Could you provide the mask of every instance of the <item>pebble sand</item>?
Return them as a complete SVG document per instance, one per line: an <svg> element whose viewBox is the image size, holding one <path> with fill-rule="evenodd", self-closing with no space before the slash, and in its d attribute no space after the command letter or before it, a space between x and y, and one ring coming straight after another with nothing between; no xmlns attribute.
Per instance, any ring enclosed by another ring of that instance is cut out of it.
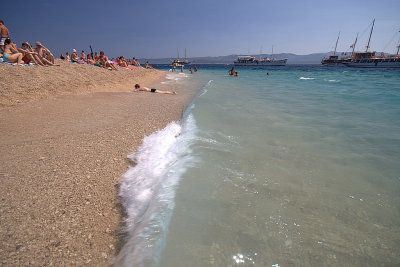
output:
<svg viewBox="0 0 400 267"><path fill-rule="evenodd" d="M95 67L62 62L60 67L13 66L1 65L0 70L5 80L0 81L1 104L0 115L0 194L1 198L0 213L0 263L5 266L42 266L47 265L106 266L111 264L121 245L121 225L123 213L118 203L117 194L120 177L130 166L126 156L139 146L144 136L164 127L171 121L180 119L183 109L191 98L190 94L180 91L175 95L156 94L145 92L131 92L134 83L139 82L145 85L156 85L165 77L165 73L153 70L138 69L134 71L125 69L113 72Z"/></svg>

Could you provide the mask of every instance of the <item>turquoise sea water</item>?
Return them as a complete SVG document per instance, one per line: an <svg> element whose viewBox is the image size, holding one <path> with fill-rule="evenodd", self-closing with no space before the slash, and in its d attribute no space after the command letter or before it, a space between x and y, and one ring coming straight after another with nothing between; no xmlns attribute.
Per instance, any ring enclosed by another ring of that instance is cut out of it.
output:
<svg viewBox="0 0 400 267"><path fill-rule="evenodd" d="M146 138L141 149L131 156L138 164L126 173L120 193L128 213L127 242L120 255L119 264L129 266L370 266L400 266L400 72L396 70L361 70L348 68L307 65L301 66L289 66L266 69L237 69L240 77L229 77L228 72L229 66L200 66L200 71L193 75L171 74L169 86L183 86L200 91L181 122L169 124L165 129Z"/></svg>

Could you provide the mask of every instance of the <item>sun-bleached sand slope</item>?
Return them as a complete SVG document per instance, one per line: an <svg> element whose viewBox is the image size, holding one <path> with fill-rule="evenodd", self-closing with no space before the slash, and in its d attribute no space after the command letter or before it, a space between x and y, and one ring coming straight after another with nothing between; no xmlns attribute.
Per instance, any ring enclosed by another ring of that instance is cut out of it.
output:
<svg viewBox="0 0 400 267"><path fill-rule="evenodd" d="M127 155L139 146L144 136L164 127L171 121L180 119L182 112L192 95L178 90L178 96L143 92L130 92L136 82L146 85L157 85L165 76L164 72L141 69L134 70L121 69L117 73L95 67L62 62L60 67L20 67L0 64L1 81L0 140L0 194L1 198L0 261L4 266L47 265L97 266L108 265L119 248L122 213L118 205L117 190L119 179L128 168Z"/></svg>
<svg viewBox="0 0 400 267"><path fill-rule="evenodd" d="M0 83L0 107L5 107L28 102L33 100L49 98L49 97L60 94L80 94L90 92L117 92L131 90L135 83L147 84L158 79L163 79L165 75L162 71L145 69L141 67L134 67L135 70L118 67L118 71L110 71L106 69L85 64L79 64L58 60L55 62L61 66L52 67L30 66L13 66L6 64L0 64L0 72L1 76Z"/></svg>

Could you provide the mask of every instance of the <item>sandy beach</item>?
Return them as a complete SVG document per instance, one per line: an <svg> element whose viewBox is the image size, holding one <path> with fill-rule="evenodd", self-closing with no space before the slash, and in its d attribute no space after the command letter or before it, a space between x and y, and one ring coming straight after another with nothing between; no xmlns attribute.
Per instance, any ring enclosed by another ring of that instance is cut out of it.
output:
<svg viewBox="0 0 400 267"><path fill-rule="evenodd" d="M50 265L105 266L111 263L121 244L121 224L123 213L118 203L117 194L120 177L130 166L126 156L136 149L146 135L163 128L171 121L179 119L186 105L194 95L178 90L178 95L169 95L144 92L131 92L135 83L156 87L165 77L165 72L140 68L133 70L119 68L117 72L91 66L60 62L60 67L14 66L0 64L0 93L1 97L0 110L1 155L0 162L1 194L0 261L3 266Z"/></svg>

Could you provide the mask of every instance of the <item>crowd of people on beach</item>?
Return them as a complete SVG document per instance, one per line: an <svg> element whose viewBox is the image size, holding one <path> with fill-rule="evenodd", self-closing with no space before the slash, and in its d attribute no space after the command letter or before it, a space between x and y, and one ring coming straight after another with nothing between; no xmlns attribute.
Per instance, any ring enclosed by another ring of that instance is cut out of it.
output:
<svg viewBox="0 0 400 267"><path fill-rule="evenodd" d="M35 42L35 48L27 42L23 42L19 49L16 44L11 41L9 31L2 20L0 20L0 62L9 63L17 65L27 64L29 65L33 64L43 66L61 66L58 64L54 64L56 59L49 49L47 48L39 42ZM85 64L96 66L111 70L118 70L117 66L134 70L136 69L132 66L138 67L142 65L135 58L126 60L124 56L122 56L109 60L105 55L103 51L93 53L91 46L91 53L86 54L83 49L79 56L75 48L70 55L68 52L61 54L59 60L69 61L70 63ZM164 94L178 94L175 92L167 91L151 88L144 87L137 84L135 86L134 92L141 91ZM147 61L144 68L149 69L154 69Z"/></svg>
<svg viewBox="0 0 400 267"><path fill-rule="evenodd" d="M103 51L100 51L100 53L95 52L95 53L92 52L86 55L83 49L79 56L76 50L77 49L73 49L72 53L66 52L65 55L61 54L60 57L61 60L68 61L75 63L82 64L87 64L105 68L111 70L118 70L116 66L117 66L134 70L134 66L141 66L138 60L134 58L126 60L124 56L122 56L115 58L109 59L105 56Z"/></svg>
<svg viewBox="0 0 400 267"><path fill-rule="evenodd" d="M56 59L49 49L44 46L41 42L35 42L35 48L27 42L23 42L20 48L13 42L11 40L9 31L2 20L0 20L0 62L9 63L18 65L27 64L32 64L44 66L59 66L55 61ZM140 65L139 61L134 58L126 60L124 56L117 57L116 59L109 59L105 55L103 51L93 53L91 48L91 52L86 55L84 51L82 50L79 57L77 50L73 49L71 55L67 51L65 55L61 54L59 59L62 60L80 64L87 64L104 68L110 70L118 70L117 66L133 70ZM153 68L146 62L146 68L151 69Z"/></svg>
<svg viewBox="0 0 400 267"><path fill-rule="evenodd" d="M45 66L46 65L51 66L55 66L55 58L49 49L48 49L39 42L35 42L35 49L27 42L23 42L19 49L16 44L11 41L9 31L2 20L0 20L0 50L2 62L8 63L23 64L28 64L33 63L37 65Z"/></svg>

